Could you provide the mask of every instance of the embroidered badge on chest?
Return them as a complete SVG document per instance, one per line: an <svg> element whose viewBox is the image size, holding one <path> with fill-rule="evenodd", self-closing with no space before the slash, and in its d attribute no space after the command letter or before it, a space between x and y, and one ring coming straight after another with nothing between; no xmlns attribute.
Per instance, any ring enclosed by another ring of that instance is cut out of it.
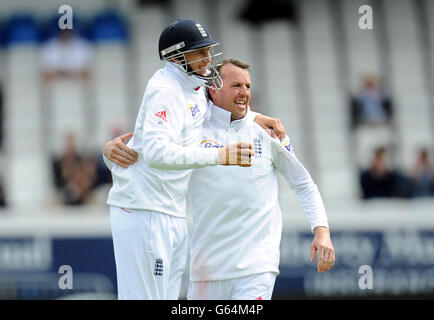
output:
<svg viewBox="0 0 434 320"><path fill-rule="evenodd" d="M154 275L157 276L162 276L163 274L163 259L161 258L157 258L155 261L154 271Z"/></svg>
<svg viewBox="0 0 434 320"><path fill-rule="evenodd" d="M261 139L259 138L254 138L253 141L253 145L255 154L255 158L261 158L262 156L262 148Z"/></svg>

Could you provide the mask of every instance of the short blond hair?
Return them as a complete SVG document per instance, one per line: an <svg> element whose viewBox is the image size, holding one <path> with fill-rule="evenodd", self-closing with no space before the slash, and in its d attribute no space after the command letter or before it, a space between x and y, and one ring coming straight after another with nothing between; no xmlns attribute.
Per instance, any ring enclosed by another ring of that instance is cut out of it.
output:
<svg viewBox="0 0 434 320"><path fill-rule="evenodd" d="M217 66L217 70L220 74L222 67L226 64L232 64L242 69L244 69L250 71L250 64L249 64L237 59L224 59L222 63Z"/></svg>

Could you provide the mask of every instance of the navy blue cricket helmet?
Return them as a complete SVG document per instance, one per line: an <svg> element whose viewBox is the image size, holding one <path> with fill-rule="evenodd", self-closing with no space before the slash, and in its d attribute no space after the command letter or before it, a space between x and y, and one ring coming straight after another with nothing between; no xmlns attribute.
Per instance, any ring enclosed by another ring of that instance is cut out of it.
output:
<svg viewBox="0 0 434 320"><path fill-rule="evenodd" d="M213 86L219 90L222 86L222 81L216 69L216 64L215 57L222 55L222 53L215 53L213 48L220 44L220 43L213 40L206 28L196 21L185 19L177 19L177 20L168 25L162 32L159 39L159 54L160 60L167 61L173 61L175 59L180 62L179 65L182 66L182 70L188 74L208 81L207 87ZM208 68L209 72L209 76L201 76L199 75L189 68L185 58L184 53L209 47L212 61Z"/></svg>

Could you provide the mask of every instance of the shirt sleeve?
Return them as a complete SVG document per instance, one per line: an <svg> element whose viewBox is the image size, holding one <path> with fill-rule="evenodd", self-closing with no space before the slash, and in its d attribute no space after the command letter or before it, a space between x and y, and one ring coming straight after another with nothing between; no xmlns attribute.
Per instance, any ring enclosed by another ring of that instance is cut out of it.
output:
<svg viewBox="0 0 434 320"><path fill-rule="evenodd" d="M180 145L177 141L184 135L188 135L188 129L185 122L185 112L176 100L173 92L169 92L167 90L155 90L144 97L144 101L146 113L145 113L141 144L142 148L142 153L144 160L150 167L158 169L177 170L200 168L213 165L218 165L218 149L211 148L207 149L195 145L187 146Z"/></svg>
<svg viewBox="0 0 434 320"><path fill-rule="evenodd" d="M281 142L277 139L273 139L271 144L273 156L274 165L287 181L292 189L295 191L310 224L311 228L312 233L316 227L321 226L329 228L328 220L322 198L317 186L312 179L308 171L296 157L295 153L290 140L286 135L285 137Z"/></svg>
<svg viewBox="0 0 434 320"><path fill-rule="evenodd" d="M103 153L103 160L108 169L111 171L113 166L113 164Z"/></svg>
<svg viewBox="0 0 434 320"><path fill-rule="evenodd" d="M249 120L254 121L257 115L260 115L260 113L252 111L249 105L248 107L248 111L246 115L247 120L249 121L251 121Z"/></svg>

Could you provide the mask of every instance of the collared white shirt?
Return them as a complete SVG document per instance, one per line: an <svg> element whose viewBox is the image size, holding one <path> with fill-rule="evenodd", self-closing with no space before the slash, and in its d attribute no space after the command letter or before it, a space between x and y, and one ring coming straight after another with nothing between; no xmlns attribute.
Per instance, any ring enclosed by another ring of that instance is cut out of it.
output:
<svg viewBox="0 0 434 320"><path fill-rule="evenodd" d="M127 168L123 168L112 163L104 157L107 166L111 169L113 180L113 185L109 193L107 203L111 205L129 209L151 210L185 218L186 212L186 195L189 179L193 169L211 165L218 165L218 150L199 148L202 132L203 122L208 112L208 104L203 86L198 85L199 80L187 75L176 67L173 63L167 62L164 67L156 72L148 83L137 118L133 138L126 144L138 153L138 161Z"/></svg>
<svg viewBox="0 0 434 320"><path fill-rule="evenodd" d="M297 194L312 229L318 226L328 226L324 205L317 187L308 172L296 157L288 136L281 142L272 138L259 126L255 123L249 113L242 119L230 122L231 113L211 104L211 119L205 122L200 146L205 149L216 149L238 141L252 142L255 153L251 167L221 166L196 169L191 176L188 195L193 221L193 230L191 238L190 281L207 281L231 279L264 272L279 273L278 265L280 252L279 248L282 230L282 218L278 200L278 188L277 171L283 175Z"/></svg>

